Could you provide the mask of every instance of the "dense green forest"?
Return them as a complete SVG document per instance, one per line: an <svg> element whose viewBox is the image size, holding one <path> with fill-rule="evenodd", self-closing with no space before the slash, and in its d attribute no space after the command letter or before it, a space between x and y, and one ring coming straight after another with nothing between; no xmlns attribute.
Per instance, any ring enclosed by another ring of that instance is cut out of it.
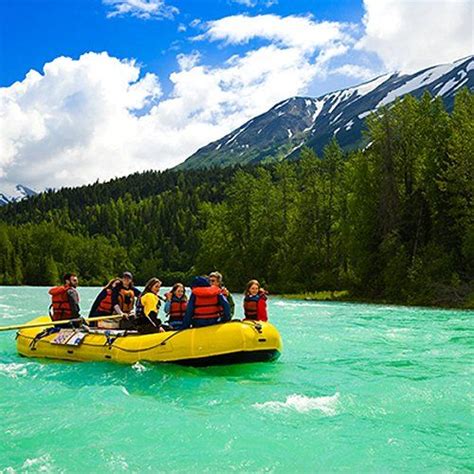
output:
<svg viewBox="0 0 474 474"><path fill-rule="evenodd" d="M447 113L440 98L434 99L427 94L419 101L408 95L389 108L379 109L366 119L367 148L345 154L334 140L326 147L321 158L306 148L298 161L267 166L189 171L148 172L89 186L44 193L32 199L0 208L0 284L54 284L63 271L77 271L83 283L99 284L126 269L134 271L140 284L154 274L169 283L216 269L222 271L230 288L240 291L249 278L258 278L273 292L297 292L348 289L352 297L415 304L474 306L474 138L474 96L466 89L458 93L452 114Z"/></svg>

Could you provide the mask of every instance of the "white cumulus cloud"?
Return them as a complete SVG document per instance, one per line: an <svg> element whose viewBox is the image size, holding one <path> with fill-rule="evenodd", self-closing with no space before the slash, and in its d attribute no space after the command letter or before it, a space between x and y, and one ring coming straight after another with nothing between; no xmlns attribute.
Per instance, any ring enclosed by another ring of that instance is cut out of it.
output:
<svg viewBox="0 0 474 474"><path fill-rule="evenodd" d="M197 51L196 50L189 54L185 54L181 53L177 55L178 66L179 65L181 69L182 70L188 70L192 68L199 63L199 62L201 58L201 54Z"/></svg>
<svg viewBox="0 0 474 474"><path fill-rule="evenodd" d="M304 94L316 83L337 75L364 81L382 71L372 66L369 56L378 56L387 70L416 68L453 60L471 53L470 31L466 29L469 9L465 1L432 2L431 12L427 1L365 0L364 26L359 31L351 24L315 20L312 16L234 15L206 23L196 19L191 24L203 32L192 40L197 49L202 41L241 46L240 53L226 58L220 65L206 65L206 58L198 49L186 54L178 54L176 70L170 74L171 92L164 97L159 79L155 74L143 74L137 62L113 57L105 53L87 53L76 59L61 56L46 64L42 72L30 71L24 79L0 90L0 187L20 183L36 189L77 185L145 170L169 168L181 162L202 146L225 135L251 118L266 111L276 103L289 97ZM162 0L106 0L118 14L128 14L150 18L166 5Z"/></svg>
<svg viewBox="0 0 474 474"><path fill-rule="evenodd" d="M111 8L107 13L107 17L110 18L118 16L129 15L146 20L153 19L172 18L179 13L178 8L166 4L164 0L103 0L103 4Z"/></svg>
<svg viewBox="0 0 474 474"><path fill-rule="evenodd" d="M240 4L250 8L253 8L257 6L271 7L272 6L278 4L278 0L230 0L234 3Z"/></svg>
<svg viewBox="0 0 474 474"><path fill-rule="evenodd" d="M473 29L473 17L474 2L470 0L364 0L365 14L363 21L365 28L365 33L357 47L375 53L382 59L388 71L399 70L406 72L412 72L433 65L452 61L470 55L474 53Z"/></svg>
<svg viewBox="0 0 474 474"><path fill-rule="evenodd" d="M338 74L350 77L357 79L366 80L373 78L375 74L374 69L356 64L345 64L341 66L336 67L331 70L331 74Z"/></svg>
<svg viewBox="0 0 474 474"><path fill-rule="evenodd" d="M268 44L229 57L219 66L205 65L199 51L177 55L178 69L169 76L173 88L167 97L163 97L158 77L152 74L141 76L139 64L129 60L121 60L104 53L87 53L76 59L60 57L45 65L42 74L32 70L24 80L0 90L0 116L2 133L0 139L0 175L10 183L21 183L36 188L68 186L106 179L148 169L164 169L178 164L200 147L224 135L256 115L262 113L279 101L304 92L312 80L323 71L330 59L347 51L344 26L319 24L308 18L288 17L289 24L307 27L314 34L310 42L299 35L292 39L286 22L271 17L273 32L268 24L263 31L251 31L257 24L251 22L250 17L241 17L239 21L252 23L246 29L246 36L268 39ZM222 24L219 28L221 38L213 37L215 29L208 37L221 42L234 41L231 30L226 38ZM216 25L206 25L209 31Z"/></svg>
<svg viewBox="0 0 474 474"><path fill-rule="evenodd" d="M229 44L242 44L256 38L263 38L284 46L298 48L310 51L336 41L351 41L351 37L343 31L348 25L338 22L324 21L319 23L309 16L292 16L283 17L271 14L253 16L241 15L230 16L207 23L207 31L194 39L199 40L205 39L223 41Z"/></svg>
<svg viewBox="0 0 474 474"><path fill-rule="evenodd" d="M121 61L106 54L87 53L77 61L63 56L45 65L43 75L31 70L22 82L18 82L7 88L0 88L0 176L9 181L25 183L38 187L80 184L98 178L129 173L141 166L150 166L145 157L135 152L136 138L140 133L140 120L135 113L161 96L159 80L152 73L139 78L139 69L133 61Z"/></svg>

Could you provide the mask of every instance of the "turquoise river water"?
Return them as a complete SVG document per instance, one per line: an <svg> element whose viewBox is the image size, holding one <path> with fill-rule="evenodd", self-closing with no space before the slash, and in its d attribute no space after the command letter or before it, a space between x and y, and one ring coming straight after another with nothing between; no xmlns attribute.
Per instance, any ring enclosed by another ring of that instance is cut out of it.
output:
<svg viewBox="0 0 474 474"><path fill-rule="evenodd" d="M473 312L376 305L296 301L270 297L269 316L280 331L285 346L278 362L204 368L142 364L123 366L110 363L73 363L25 359L16 355L15 332L0 332L0 472L199 472L465 472L474 471L473 419ZM49 301L46 288L0 287L0 325L23 323L45 312ZM98 289L82 288L82 306L87 309Z"/></svg>

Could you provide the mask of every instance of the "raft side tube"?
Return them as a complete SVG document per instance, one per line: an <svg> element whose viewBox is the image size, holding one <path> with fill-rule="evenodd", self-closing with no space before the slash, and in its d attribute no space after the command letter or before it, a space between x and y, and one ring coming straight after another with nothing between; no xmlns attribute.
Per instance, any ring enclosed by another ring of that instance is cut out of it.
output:
<svg viewBox="0 0 474 474"><path fill-rule="evenodd" d="M281 338L275 327L269 323L257 323L233 320L227 323L201 328L142 335L134 334L108 339L105 334L87 334L80 346L57 345L52 343L57 334L52 334L34 342L35 336L41 332L41 328L24 329L19 331L17 337L17 347L19 354L28 357L48 358L75 361L99 361L103 360L129 364L140 361L174 363L199 366L229 364L247 362L269 361L277 358L281 351ZM49 318L38 318L32 322L47 322Z"/></svg>

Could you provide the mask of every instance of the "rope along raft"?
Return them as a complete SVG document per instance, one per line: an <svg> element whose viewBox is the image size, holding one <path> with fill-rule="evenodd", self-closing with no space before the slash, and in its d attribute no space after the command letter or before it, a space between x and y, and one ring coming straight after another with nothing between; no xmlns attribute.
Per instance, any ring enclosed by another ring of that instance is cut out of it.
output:
<svg viewBox="0 0 474 474"><path fill-rule="evenodd" d="M134 363L139 361L158 362L169 362L192 365L207 365L274 360L279 356L282 348L281 339L277 330L272 324L265 322L242 321L234 320L227 323L201 328L148 334L114 333L109 330L87 332L69 329L73 333L83 333L76 345L54 342L59 332L48 334L31 344L40 333L42 328L55 326L48 317L40 317L25 325L10 327L20 329L17 335L17 350L23 356L79 361L91 361L110 360L121 363ZM87 321L98 320L98 318L91 318Z"/></svg>

